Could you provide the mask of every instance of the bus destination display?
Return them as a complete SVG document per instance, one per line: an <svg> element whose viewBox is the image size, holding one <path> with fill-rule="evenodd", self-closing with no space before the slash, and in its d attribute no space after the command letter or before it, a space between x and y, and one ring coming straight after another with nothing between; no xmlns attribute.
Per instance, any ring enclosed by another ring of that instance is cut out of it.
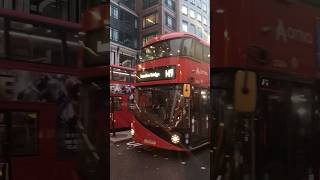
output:
<svg viewBox="0 0 320 180"><path fill-rule="evenodd" d="M146 69L141 71L137 71L137 82L142 82L158 80L166 80L175 79L176 77L176 66L164 66L162 67L154 68L150 69Z"/></svg>

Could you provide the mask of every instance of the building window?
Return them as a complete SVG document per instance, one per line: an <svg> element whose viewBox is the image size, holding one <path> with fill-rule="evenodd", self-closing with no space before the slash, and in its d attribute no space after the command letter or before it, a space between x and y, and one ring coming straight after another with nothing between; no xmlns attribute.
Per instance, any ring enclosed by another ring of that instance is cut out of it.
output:
<svg viewBox="0 0 320 180"><path fill-rule="evenodd" d="M156 36L158 33L159 32L154 32L150 33L145 36L144 35L142 41L143 39L143 46L145 46L148 41L152 38Z"/></svg>
<svg viewBox="0 0 320 180"><path fill-rule="evenodd" d="M202 21L204 25L206 25L207 27L208 23L207 25L208 21L207 23L207 18L203 17Z"/></svg>
<svg viewBox="0 0 320 180"><path fill-rule="evenodd" d="M111 17L116 18L114 19L119 19L119 9L117 7L113 6L111 6Z"/></svg>
<svg viewBox="0 0 320 180"><path fill-rule="evenodd" d="M115 29L111 29L110 38L111 40L115 41L119 41L119 31Z"/></svg>
<svg viewBox="0 0 320 180"><path fill-rule="evenodd" d="M182 6L182 9L181 10L184 15L188 15L188 8L186 6Z"/></svg>
<svg viewBox="0 0 320 180"><path fill-rule="evenodd" d="M145 9L155 5L158 4L158 0L143 0L143 9Z"/></svg>
<svg viewBox="0 0 320 180"><path fill-rule="evenodd" d="M158 23L158 13L155 13L151 14L147 16L146 15L143 19L143 28L151 27L152 26Z"/></svg>
<svg viewBox="0 0 320 180"><path fill-rule="evenodd" d="M126 6L132 10L135 10L135 0L121 0L121 4L125 4Z"/></svg>
<svg viewBox="0 0 320 180"><path fill-rule="evenodd" d="M204 12L207 12L207 4L203 3L202 4L202 8Z"/></svg>
<svg viewBox="0 0 320 180"><path fill-rule="evenodd" d="M174 0L165 0L165 4L171 9L174 10L175 9L175 5L173 1Z"/></svg>
<svg viewBox="0 0 320 180"><path fill-rule="evenodd" d="M188 32L188 22L186 21L182 21L182 31L187 32Z"/></svg>
<svg viewBox="0 0 320 180"><path fill-rule="evenodd" d="M199 27L198 26L197 35L202 38L202 29L203 28Z"/></svg>
<svg viewBox="0 0 320 180"><path fill-rule="evenodd" d="M200 23L202 20L202 16L199 14L197 14L197 19Z"/></svg>
<svg viewBox="0 0 320 180"><path fill-rule="evenodd" d="M194 10L190 10L189 13L190 17L194 19L196 18L195 11Z"/></svg>
<svg viewBox="0 0 320 180"><path fill-rule="evenodd" d="M136 29L138 28L138 22L136 18L134 21L135 30Z"/></svg>
<svg viewBox="0 0 320 180"><path fill-rule="evenodd" d="M166 25L171 28L174 29L175 27L175 19L169 15L167 13L166 15Z"/></svg>
<svg viewBox="0 0 320 180"><path fill-rule="evenodd" d="M201 0L196 0L197 8L198 6L201 10Z"/></svg>
<svg viewBox="0 0 320 180"><path fill-rule="evenodd" d="M195 34L196 34L196 26L194 24L190 24L190 27L189 32Z"/></svg>
<svg viewBox="0 0 320 180"><path fill-rule="evenodd" d="M208 37L208 31L206 29L205 32L203 34L203 38L208 41L209 40Z"/></svg>

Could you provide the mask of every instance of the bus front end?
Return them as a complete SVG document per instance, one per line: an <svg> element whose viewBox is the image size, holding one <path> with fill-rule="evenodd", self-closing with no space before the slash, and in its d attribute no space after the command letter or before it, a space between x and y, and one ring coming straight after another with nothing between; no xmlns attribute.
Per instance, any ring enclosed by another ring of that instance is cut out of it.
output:
<svg viewBox="0 0 320 180"><path fill-rule="evenodd" d="M161 85L137 87L135 94L136 101L134 113L135 115L135 119L133 123L131 132L135 141L139 143L164 149L178 151L185 151L190 143L189 125L190 119L190 100L182 95L182 85L174 84L176 85Z"/></svg>

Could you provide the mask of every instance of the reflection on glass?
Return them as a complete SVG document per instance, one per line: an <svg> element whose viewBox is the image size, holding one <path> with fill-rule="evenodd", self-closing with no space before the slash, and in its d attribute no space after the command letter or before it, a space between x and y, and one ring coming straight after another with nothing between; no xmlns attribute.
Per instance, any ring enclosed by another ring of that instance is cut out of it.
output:
<svg viewBox="0 0 320 180"><path fill-rule="evenodd" d="M38 116L36 113L32 112L12 112L11 115L11 140L12 144L11 145L11 153L15 154L16 155L27 155L34 154L38 153L38 139L37 120Z"/></svg>
<svg viewBox="0 0 320 180"><path fill-rule="evenodd" d="M163 41L153 44L149 45L145 47L141 50L141 56L139 60L140 61L139 63L156 59L158 58L174 56L185 56L192 57L198 60L209 62L210 60L210 51L209 47L204 46L198 42L190 38L177 38L179 39L174 39Z"/></svg>
<svg viewBox="0 0 320 180"><path fill-rule="evenodd" d="M136 107L135 111L138 117L139 116L143 123L150 126L161 127L170 129L179 127L183 126L183 119L188 119L186 100L182 95L182 90L181 92L182 86L180 85L169 85L167 86L145 87L139 87L135 96L136 100Z"/></svg>

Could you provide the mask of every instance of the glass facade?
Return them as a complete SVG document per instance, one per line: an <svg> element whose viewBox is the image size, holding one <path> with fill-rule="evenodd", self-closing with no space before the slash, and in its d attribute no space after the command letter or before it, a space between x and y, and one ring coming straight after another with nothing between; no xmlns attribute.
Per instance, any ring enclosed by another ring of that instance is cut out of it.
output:
<svg viewBox="0 0 320 180"><path fill-rule="evenodd" d="M142 44L143 42L143 46L152 38L159 34L158 32L153 32L151 33L150 33L143 37L142 42L143 40Z"/></svg>
<svg viewBox="0 0 320 180"><path fill-rule="evenodd" d="M155 5L158 4L159 0L143 0L143 9L145 9Z"/></svg>
<svg viewBox="0 0 320 180"><path fill-rule="evenodd" d="M137 49L138 47L138 17L112 3L111 5L111 16L114 17L110 19L110 23L111 27L110 36L111 41L115 42L130 48Z"/></svg>

